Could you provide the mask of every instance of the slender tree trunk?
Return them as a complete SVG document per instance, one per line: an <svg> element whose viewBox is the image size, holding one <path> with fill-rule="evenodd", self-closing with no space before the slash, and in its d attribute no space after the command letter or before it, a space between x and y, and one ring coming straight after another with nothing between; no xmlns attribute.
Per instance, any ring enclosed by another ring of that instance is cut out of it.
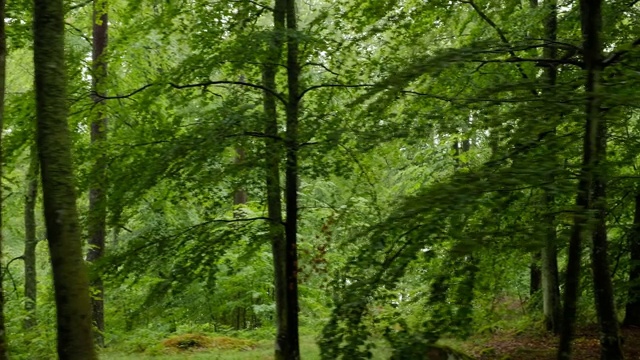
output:
<svg viewBox="0 0 640 360"><path fill-rule="evenodd" d="M247 191L240 187L234 192L234 205L246 204L248 201L248 196ZM234 161L235 164L240 164L244 161L245 155L245 150L241 147L236 147L236 155Z"/></svg>
<svg viewBox="0 0 640 360"><path fill-rule="evenodd" d="M62 0L34 0L34 57L37 129L37 141L42 181L45 219L51 258L57 314L57 345L59 358L65 360L92 360L97 358L94 348L91 321L91 303L89 295L89 280L82 253L80 225L78 219L75 188L71 154L72 145L67 120L68 110L66 92L66 76L64 46L64 8Z"/></svg>
<svg viewBox="0 0 640 360"><path fill-rule="evenodd" d="M286 169L285 173L286 187L286 216L285 233L286 251L287 305L287 328L290 353L286 356L287 360L300 360L299 344L298 317L299 306L298 301L297 234L298 208L298 151L299 147L298 138L299 116L299 84L300 66L298 56L298 50L299 46L297 30L297 17L295 0L287 0L286 14L287 34L287 67L288 99L286 113L286 132L285 136L286 152Z"/></svg>
<svg viewBox="0 0 640 360"><path fill-rule="evenodd" d="M606 158L606 126L604 119L600 119L598 135L596 140L597 154L595 166L594 191L593 200L596 213L596 226L592 238L593 242L591 258L593 274L595 300L601 335L601 360L620 360L624 358L621 347L621 342L618 322L614 299L614 292L611 279L608 255L608 244L606 222L607 207L606 202L606 180L602 165Z"/></svg>
<svg viewBox="0 0 640 360"><path fill-rule="evenodd" d="M35 144L31 147L30 154L30 163L26 178L26 189L24 215L25 237L24 263L25 269L25 310L27 315L24 322L24 328L29 329L36 325L37 278L36 277L36 245L37 247L35 208L37 200L38 180L38 165L37 150Z"/></svg>
<svg viewBox="0 0 640 360"><path fill-rule="evenodd" d="M106 180L107 174L106 170L107 162L106 150L107 130L107 119L104 105L98 94L104 91L104 84L107 73L107 65L104 54L108 41L108 23L107 0L93 0L93 26L92 77L96 115L91 124L91 143L95 153L95 158L91 175L91 186L89 190L89 233L87 261L92 262L99 260L104 255L106 232L106 191L107 185ZM98 346L104 347L104 288L102 280L98 274L93 274L91 281L92 318L95 329L95 341Z"/></svg>
<svg viewBox="0 0 640 360"><path fill-rule="evenodd" d="M557 258L557 235L555 225L555 216L550 213L545 216L545 221L547 228L544 247L542 253L542 286L543 312L546 330L558 334L560 330L561 314L562 312L560 300L558 267ZM555 201L554 197L550 191L546 191L543 195L545 199L546 209L552 209Z"/></svg>
<svg viewBox="0 0 640 360"><path fill-rule="evenodd" d="M269 220L269 234L272 245L274 276L274 298L276 306L275 317L276 330L275 353L275 360L286 360L291 352L288 339L287 295L286 297L287 282L285 265L286 257L285 238L283 224L280 176L281 143L279 138L277 108L276 97L268 91L264 91L265 128L266 180L267 204ZM266 63L263 70L263 83L266 88L276 92L276 76L284 42L285 26L286 0L276 0L274 7L274 33Z"/></svg>
<svg viewBox="0 0 640 360"><path fill-rule="evenodd" d="M606 193L606 172L603 166L606 160L606 143L607 131L605 119L601 117L599 120L596 141L596 157L594 163L594 185L593 202L596 213L596 223L592 239L593 240L591 259L593 275L595 300L601 334L601 360L616 360L624 358L621 347L621 343L617 313L615 308L614 293L610 272L608 253L608 245L606 221L607 208ZM603 112L598 111L598 117Z"/></svg>
<svg viewBox="0 0 640 360"><path fill-rule="evenodd" d="M596 289L596 305L602 333L601 343L602 349L602 359L613 360L622 359L617 332L617 322L611 320L611 316L615 317L615 310L607 298L611 295L606 283L610 283L606 250L606 227L604 221L605 191L604 182L600 171L594 172L594 168L604 160L605 150L605 125L601 123L601 102L598 90L602 67L602 55L600 35L601 25L601 10L602 0L581 0L580 5L584 58L586 74L585 88L586 96L586 115L582 170L578 188L577 205L579 210L574 217L574 225L569 247L569 262L567 270L567 280L565 294L565 307L558 356L560 360L569 360L571 356L571 341L574 326L579 282L581 242L588 232L589 210L593 208L597 210L596 227L592 233L593 241L592 263L594 271L594 285ZM595 188L592 199L591 194L593 184ZM605 270L604 274L597 273Z"/></svg>
<svg viewBox="0 0 640 360"><path fill-rule="evenodd" d="M2 142L0 138L0 360L8 359L8 347L6 333L4 309L5 305L4 292L4 286L3 282L4 274L3 267L1 263L4 253L4 239L2 235L3 222L3 218L2 214L4 209L2 189L2 184L3 172L2 165L4 162L4 154L2 150ZM0 26L0 136L2 135L4 127L5 102L6 84L6 57L7 53L5 24L3 20ZM6 13L6 0L0 0L0 14L4 20Z"/></svg>
<svg viewBox="0 0 640 360"><path fill-rule="evenodd" d="M587 83L585 88L588 102L587 107L587 117L591 119L592 127L595 132L593 167L594 171L593 206L595 213L595 228L592 235L592 251L591 258L594 282L595 301L601 333L601 360L618 360L624 358L621 348L619 332L619 326L615 308L613 287L611 279L608 257L608 247L606 221L607 206L606 197L606 171L604 166L606 161L606 148L607 126L601 106L600 87L600 80L602 69L602 42L600 36L602 20L602 0L581 0L580 4L584 45L584 56L587 73Z"/></svg>
<svg viewBox="0 0 640 360"><path fill-rule="evenodd" d="M540 264L542 253L539 251L537 251L532 254L531 258L530 269L530 285L529 289L530 291L530 295L533 295L539 291L541 287L542 276Z"/></svg>
<svg viewBox="0 0 640 360"><path fill-rule="evenodd" d="M626 305L626 311L624 321L624 326L640 326L640 194L637 194L635 198L635 212L632 232L629 237L630 257L629 285L628 294L628 299Z"/></svg>
<svg viewBox="0 0 640 360"><path fill-rule="evenodd" d="M591 200L590 192L592 181L592 176L591 172L593 153L593 141L592 136L595 132L591 125L591 120L587 119L586 129L584 138L582 167L581 172L576 199L576 211L573 218L573 224L569 244L564 297L564 308L562 316L559 348L558 355L559 360L571 360L571 344L573 335L576 316L576 306L578 297L579 279L581 268L581 262L582 244L583 240L586 235L588 218L588 210Z"/></svg>
<svg viewBox="0 0 640 360"><path fill-rule="evenodd" d="M544 219L547 230L544 247L542 253L541 261L542 265L542 281L543 311L546 330L558 334L560 330L561 308L557 256L557 243L556 220L555 216L552 211L555 201L553 189L544 189L543 197L544 207L548 212ZM545 24L545 39L553 43L557 38L557 0L546 0L545 5L548 12ZM557 69L554 65L546 68L546 75L551 95L556 92L554 88L556 84L557 74ZM544 47L543 54L543 58L553 59L557 58L557 51L555 47ZM553 184L555 179L551 174L549 183ZM557 160L554 156L554 164Z"/></svg>

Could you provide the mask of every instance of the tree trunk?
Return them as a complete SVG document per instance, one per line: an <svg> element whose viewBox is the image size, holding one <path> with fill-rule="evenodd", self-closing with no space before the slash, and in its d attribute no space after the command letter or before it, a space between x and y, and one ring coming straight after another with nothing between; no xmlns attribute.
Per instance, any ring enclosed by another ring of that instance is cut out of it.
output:
<svg viewBox="0 0 640 360"><path fill-rule="evenodd" d="M597 148L597 156L595 164L594 193L593 197L594 207L596 211L596 225L592 240L593 241L591 258L593 275L595 300L600 328L601 360L620 360L624 358L621 347L619 328L614 299L614 292L610 274L608 255L608 247L606 221L607 206L606 201L606 181L601 164L605 159L606 153L606 125L602 118L600 121L598 135L596 140Z"/></svg>
<svg viewBox="0 0 640 360"><path fill-rule="evenodd" d="M559 286L558 266L557 259L557 243L556 220L552 210L555 202L555 197L552 189L544 189L543 197L544 207L548 212L544 219L547 231L545 238L545 244L542 253L541 261L542 265L542 284L543 312L546 330L557 334L560 330L561 308ZM545 23L545 39L551 42L555 42L557 38L557 0L547 0L545 3L548 13ZM557 68L554 66L547 66L546 73L547 80L551 94L555 93L555 89L557 74ZM543 58L553 59L557 58L557 51L555 47L544 47L543 54ZM554 177L552 173L550 176L550 183L554 184ZM558 160L554 157L554 165Z"/></svg>
<svg viewBox="0 0 640 360"><path fill-rule="evenodd" d="M598 124L598 128L596 140L596 157L594 163L594 185L593 202L596 213L596 224L592 239L593 243L591 257L594 286L595 302L601 334L601 360L616 360L624 358L621 347L618 321L615 306L613 285L611 279L608 255L608 244L606 222L607 207L606 194L606 174L603 166L606 159L606 141L607 131L605 119L600 117Z"/></svg>
<svg viewBox="0 0 640 360"><path fill-rule="evenodd" d="M594 282L595 300L601 334L601 360L616 360L624 358L621 347L618 322L615 308L613 287L609 269L606 218L607 211L606 192L606 171L604 166L606 161L606 147L607 127L606 120L602 115L601 99L599 93L602 64L602 43L600 37L602 18L601 8L603 0L581 0L581 9L582 27L584 42L584 52L585 64L588 76L585 88L588 100L587 109L587 117L591 118L592 126L595 132L593 168L594 172L593 207L595 211L595 227L592 237L593 244L591 258Z"/></svg>
<svg viewBox="0 0 640 360"><path fill-rule="evenodd" d="M283 225L280 174L281 144L279 137L276 97L268 91L264 91L265 132L266 178L267 203L269 222L269 236L271 240L274 272L274 298L276 306L275 313L276 334L275 349L275 360L281 360L288 359L290 352L288 337L287 298L286 294L287 284L285 264L286 258L285 238ZM263 83L266 89L276 90L276 77L284 40L285 26L286 0L276 0L274 8L274 33L266 63L263 70Z"/></svg>
<svg viewBox="0 0 640 360"><path fill-rule="evenodd" d="M634 217L633 228L629 237L630 257L629 283L628 298L626 305L626 311L623 324L626 326L640 326L640 194L637 194L635 198L635 213Z"/></svg>
<svg viewBox="0 0 640 360"><path fill-rule="evenodd" d="M543 311L545 326L546 330L558 334L560 330L561 314L561 310L557 256L557 234L555 226L555 216L550 213L545 216L545 220L547 231L545 239L545 244L542 253L542 289ZM545 199L545 209L552 209L555 201L554 197L548 189L543 195Z"/></svg>
<svg viewBox="0 0 640 360"><path fill-rule="evenodd" d="M286 154L286 169L285 173L286 187L286 219L285 230L286 256L285 267L287 282L287 336L290 352L286 356L287 360L300 360L299 344L298 319L299 306L298 301L297 234L298 208L298 151L299 147L298 138L299 114L299 82L300 66L298 56L298 49L297 18L295 0L287 0L286 14L287 34L287 66L288 100L286 110L286 132L285 136Z"/></svg>
<svg viewBox="0 0 640 360"><path fill-rule="evenodd" d="M600 169L593 170L605 160L606 150L606 126L601 120L601 101L598 91L602 67L602 55L600 35L601 25L601 10L602 0L580 0L580 6L585 68L586 72L585 90L586 96L586 116L582 171L578 189L577 206L579 210L576 214L570 245L565 296L565 309L558 356L561 360L569 360L571 356L571 341L575 318L580 265L580 249L589 219L588 212L592 209L596 210L596 226L591 235L593 240L592 260L598 317L601 329L601 359L614 360L623 358L620 346L613 302L613 297L606 250L606 217L605 184L603 174ZM594 185L593 199L591 195L592 185Z"/></svg>
<svg viewBox="0 0 640 360"><path fill-rule="evenodd" d="M107 65L104 54L108 41L108 23L107 0L93 0L93 26L92 77L96 115L91 124L91 141L92 147L95 152L95 158L91 175L91 186L89 190L89 215L88 230L89 238L88 242L87 261L92 262L96 261L103 257L105 249L106 227L106 193L107 185L106 180L107 174L106 170L107 164L106 146L107 134L107 118L105 112L105 107L99 95L103 91L107 73ZM98 346L104 347L104 288L102 280L98 274L93 274L91 281L92 318L95 329L95 339Z"/></svg>
<svg viewBox="0 0 640 360"><path fill-rule="evenodd" d="M91 303L89 295L89 280L82 253L80 225L78 219L75 188L71 154L71 140L67 120L66 76L64 46L64 8L62 0L34 0L34 56L37 132L37 142L42 178L44 212L52 265L57 316L57 345L59 358L66 360L90 360L97 359L93 343L91 320Z"/></svg>
<svg viewBox="0 0 640 360"><path fill-rule="evenodd" d="M532 254L531 258L530 269L530 285L529 289L530 291L530 295L533 295L539 291L541 287L542 276L540 264L541 257L542 255L540 251L537 251Z"/></svg>
<svg viewBox="0 0 640 360"><path fill-rule="evenodd" d="M4 209L2 189L3 189L2 182L3 174L2 165L4 162L4 154L2 150L2 142L0 138L0 360L8 359L8 347L6 333L4 309L5 305L4 292L4 286L3 282L4 274L3 266L1 265L1 261L4 255L4 239L2 235L3 222L3 218L2 214ZM0 25L0 135L4 130L5 97L6 91L6 58L7 52L5 23L4 21ZM6 0L0 0L0 14L3 20L6 14Z"/></svg>
<svg viewBox="0 0 640 360"><path fill-rule="evenodd" d="M25 269L25 307L26 317L24 323L24 328L29 329L36 325L37 278L36 265L36 245L37 247L35 208L37 200L38 180L38 165L37 150L35 144L31 147L30 154L30 162L28 172L26 178L26 189L24 215L25 237L24 263Z"/></svg>
<svg viewBox="0 0 640 360"><path fill-rule="evenodd" d="M248 194L243 188L239 187L234 191L234 205L246 204L248 201ZM236 155L234 161L235 164L240 164L244 161L245 155L245 150L241 147L236 147Z"/></svg>

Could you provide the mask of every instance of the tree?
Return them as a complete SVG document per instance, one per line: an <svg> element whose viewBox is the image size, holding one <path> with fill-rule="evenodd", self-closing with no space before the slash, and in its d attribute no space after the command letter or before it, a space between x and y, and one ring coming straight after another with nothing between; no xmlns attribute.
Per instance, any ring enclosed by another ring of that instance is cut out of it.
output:
<svg viewBox="0 0 640 360"><path fill-rule="evenodd" d="M58 357L67 360L89 360L97 358L94 350L91 323L91 307L89 293L89 281L82 254L80 228L76 206L76 198L71 155L71 141L67 121L66 77L64 43L64 8L62 0L36 0L34 8L34 55L37 129L37 144L41 170L44 212L54 281L57 316L57 329Z"/></svg>
<svg viewBox="0 0 640 360"><path fill-rule="evenodd" d="M5 321L5 303L3 279L5 274L4 267L1 263L4 252L4 239L1 233L3 228L3 219L4 203L2 187L4 173L2 169L4 163L3 142L0 138L0 269L0 298L0 360L8 359L8 348ZM0 23L0 136L3 137L4 128L6 84L6 69L7 63L6 59L7 55L6 35L5 22ZM0 15L3 20L6 14L6 0L0 0Z"/></svg>
<svg viewBox="0 0 640 360"><path fill-rule="evenodd" d="M595 142L590 145L594 148L592 161L593 169L593 208L595 212L595 223L592 235L591 261L593 276L596 308L601 334L601 358L609 360L623 359L618 320L614 300L614 294L609 265L607 230L607 203L606 190L608 175L606 170L608 121L602 107L603 101L601 94L603 65L602 18L602 0L582 0L580 5L584 46L584 55L587 78L585 88L587 97L586 124L593 127L586 133L595 137Z"/></svg>
<svg viewBox="0 0 640 360"><path fill-rule="evenodd" d="M634 211L633 225L632 229L628 235L629 239L628 242L630 250L630 259L629 284L628 297L625 310L625 317L623 323L626 326L640 326L640 195L636 195L634 203L635 204Z"/></svg>
<svg viewBox="0 0 640 360"><path fill-rule="evenodd" d="M37 150L35 142L30 148L29 159L29 166L26 177L26 189L24 207L25 242L24 249L25 283L24 291L26 299L25 306L25 310L27 314L24 324L25 329L29 329L36 325L37 318L36 313L37 305L37 279L36 256L37 237L36 236L36 212L35 214L37 200L39 167Z"/></svg>
<svg viewBox="0 0 640 360"><path fill-rule="evenodd" d="M556 201L555 191L551 188L543 189L543 202L546 213L544 220L547 228L545 240L541 258L542 278L543 311L545 320L545 325L547 330L557 334L560 329L561 306L560 302L559 281L557 257L557 241L556 218L553 213L554 206ZM543 3L547 13L544 26L545 39L550 42L557 41L557 0L548 0ZM550 97L554 93L558 72L556 66L548 66L546 69L546 79L549 85ZM543 50L543 57L547 59L557 59L557 49L554 47L545 47ZM554 184L553 173L550 177L550 184Z"/></svg>
<svg viewBox="0 0 640 360"><path fill-rule="evenodd" d="M618 326L614 304L607 250L605 177L603 167L606 157L606 125L602 115L600 85L603 67L602 42L601 37L602 15L601 11L602 0L581 0L580 5L581 22L585 68L585 89L586 95L583 158L576 203L579 212L575 215L570 244L565 297L565 307L558 356L558 360L571 359L571 340L575 319L577 295L580 271L580 246L586 234L590 234L593 240L592 253L592 263L597 314L602 333L601 340L601 359L623 359L618 331ZM594 229L590 227L590 212L593 208L596 212Z"/></svg>
<svg viewBox="0 0 640 360"><path fill-rule="evenodd" d="M91 123L91 142L95 155L91 177L91 186L89 190L89 227L88 231L89 237L88 244L87 261L94 262L102 258L105 250L107 201L106 197L107 181L107 157L106 153L107 125L106 107L101 98L104 94L107 71L107 63L105 51L108 43L108 0L93 0L93 15L92 72L93 100L96 106L96 111L94 119ZM95 328L96 342L99 346L104 346L104 286L99 274L94 274L91 283L92 317Z"/></svg>
<svg viewBox="0 0 640 360"><path fill-rule="evenodd" d="M263 91L263 109L265 116L265 163L267 208L269 220L269 237L271 241L274 275L275 313L276 336L275 343L275 360L282 360L294 357L290 348L293 343L289 341L288 318L287 311L289 311L286 294L287 282L285 265L286 253L282 212L282 196L280 182L280 164L282 149L278 127L277 99L272 92L276 89L276 77L284 40L285 28L286 0L276 0L273 9L273 34L268 46L268 56L263 67L262 76L262 81L265 88L270 90Z"/></svg>
<svg viewBox="0 0 640 360"><path fill-rule="evenodd" d="M296 0L286 0L286 25L287 35L286 39L287 51L287 83L288 95L286 107L286 130L284 139L286 152L285 181L286 214L285 227L285 273L287 281L286 288L287 338L290 353L284 356L289 360L296 360L300 359L298 319L299 306L298 291L298 226L299 206L298 202L299 176L298 158L299 154L299 118L300 90L299 38L298 37Z"/></svg>

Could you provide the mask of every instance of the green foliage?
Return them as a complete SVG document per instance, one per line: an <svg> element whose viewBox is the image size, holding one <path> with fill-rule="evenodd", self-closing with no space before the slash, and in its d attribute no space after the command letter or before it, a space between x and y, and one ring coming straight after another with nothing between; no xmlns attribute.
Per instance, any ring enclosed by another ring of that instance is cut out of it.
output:
<svg viewBox="0 0 640 360"><path fill-rule="evenodd" d="M548 235L547 217L554 215L562 285L580 163L584 98L580 28L577 3L561 2L557 42L547 41L543 25L549 10L520 1L313 1L298 2L300 32L292 35L301 43L301 85L298 243L301 332L318 336L320 350L307 337L303 345L313 358L354 359L388 356L406 359L422 357L439 340L542 326L540 293L529 295L531 253L541 250ZM200 332L271 341L275 333L273 259L269 241L265 186L265 127L263 74L273 33L272 1L133 1L109 0L110 32L106 60L109 70L103 102L109 119L107 148L97 149L90 144L89 123L97 114L91 95L90 50L91 4L69 3L66 38L70 81L69 98L80 211L86 226L91 165L99 150L108 157L108 255L90 269L104 280L108 346L140 357L163 354L160 341L173 335ZM611 56L623 50L626 55L606 69L602 96L608 125L608 161L602 166L608 180L610 258L618 308L627 302L629 253L637 180L639 79L637 65L638 6L612 0L605 4L605 47ZM21 1L8 4L9 64L4 142L6 182L11 194L5 202L6 261L22 254L22 200L27 150L33 141L34 117L30 7ZM10 265L17 290L8 289L7 308L11 345L16 359L49 358L53 352L53 308L46 250L39 250L38 326L22 331L24 315L19 261ZM586 324L596 320L590 271L582 271L578 319ZM283 52L273 93L277 97L279 133L283 134L287 78ZM271 342L247 354L216 354L211 356L246 358L271 354ZM544 73L551 65L559 70L556 84L551 88ZM543 49L554 46L563 60L543 59ZM246 192L247 204L234 204L235 193ZM545 203L545 194L554 196L553 204ZM104 358L121 358L107 351ZM288 146L278 137L277 147Z"/></svg>

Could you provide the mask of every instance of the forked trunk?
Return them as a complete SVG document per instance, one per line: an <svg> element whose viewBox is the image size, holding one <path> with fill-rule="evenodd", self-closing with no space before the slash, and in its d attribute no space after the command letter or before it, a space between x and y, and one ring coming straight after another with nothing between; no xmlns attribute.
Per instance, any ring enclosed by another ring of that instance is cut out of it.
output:
<svg viewBox="0 0 640 360"><path fill-rule="evenodd" d="M580 265L580 249L582 240L590 234L593 240L592 253L596 307L601 333L601 359L606 360L614 360L623 359L618 332L618 327L613 300L613 296L607 256L605 180L602 168L606 155L606 125L601 117L602 110L599 89L602 66L602 46L600 37L602 0L580 0L580 6L585 68L586 72L585 91L586 95L585 130L582 168L577 197L577 212L570 242L569 257L565 295L565 308L558 356L560 360L571 359L571 343L575 318ZM589 213L592 209L596 211L594 231L589 231Z"/></svg>

